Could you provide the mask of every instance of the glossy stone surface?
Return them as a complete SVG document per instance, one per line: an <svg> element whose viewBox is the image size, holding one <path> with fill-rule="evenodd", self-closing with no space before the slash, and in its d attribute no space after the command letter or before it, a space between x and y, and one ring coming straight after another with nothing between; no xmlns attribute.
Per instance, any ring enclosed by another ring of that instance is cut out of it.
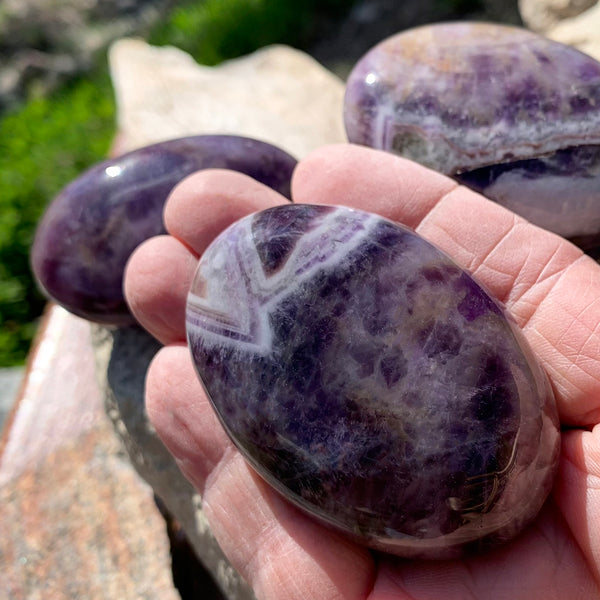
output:
<svg viewBox="0 0 600 600"><path fill-rule="evenodd" d="M547 380L520 333L497 302L449 258L412 231L375 215L339 207L286 205L243 218L220 235L203 254L188 298L187 321L189 345L197 371L226 430L253 467L289 500L323 522L372 547L404 556L439 558L477 552L511 538L536 516L551 487L560 450L555 402Z"/></svg>
<svg viewBox="0 0 600 600"><path fill-rule="evenodd" d="M600 245L600 63L575 49L549 40L520 28L478 23L451 23L426 26L406 31L381 42L358 62L348 80L345 99L345 126L350 141L397 153L454 177L537 224L569 238L578 238L583 247L594 249Z"/></svg>
<svg viewBox="0 0 600 600"><path fill-rule="evenodd" d="M140 243L155 235L165 233L162 217L164 204L170 192L184 177L198 170L210 168L227 168L247 174L290 198L290 177L297 161L284 151L267 143L239 136L209 135L176 139L138 149L113 160L103 162L91 168L70 184L51 202L38 226L31 254L32 269L39 285L48 297L75 314L93 321L118 325L132 322L122 289L124 269L129 256Z"/></svg>

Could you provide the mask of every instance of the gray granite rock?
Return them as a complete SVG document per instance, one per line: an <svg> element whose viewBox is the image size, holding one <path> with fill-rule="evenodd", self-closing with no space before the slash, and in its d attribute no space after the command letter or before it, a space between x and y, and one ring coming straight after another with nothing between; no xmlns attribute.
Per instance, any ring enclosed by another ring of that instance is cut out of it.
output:
<svg viewBox="0 0 600 600"><path fill-rule="evenodd" d="M230 600L249 600L254 598L252 591L241 577L230 565L213 536L202 511L202 499L178 468L173 458L159 439L147 417L144 404L144 381L147 368L161 344L139 327L133 326L125 328L109 329L96 325L91 325L98 372L104 394L106 411L114 426L135 469L152 488L170 514L174 516L183 529L198 558L210 573L226 598Z"/></svg>
<svg viewBox="0 0 600 600"><path fill-rule="evenodd" d="M10 368L0 369L0 432L4 423L10 412L23 377L24 371L23 367Z"/></svg>

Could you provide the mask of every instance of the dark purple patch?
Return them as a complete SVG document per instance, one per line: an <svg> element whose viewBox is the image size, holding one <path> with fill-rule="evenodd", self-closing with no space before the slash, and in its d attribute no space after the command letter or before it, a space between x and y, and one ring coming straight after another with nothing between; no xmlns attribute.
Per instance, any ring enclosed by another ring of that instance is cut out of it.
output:
<svg viewBox="0 0 600 600"><path fill-rule="evenodd" d="M330 207L313 205L303 205L299 211L296 204L295 210L287 211L283 209L278 210L268 209L255 215L252 224L252 234L254 243L266 274L271 275L280 269L286 262L299 239L312 228L316 226L322 217L334 209Z"/></svg>
<svg viewBox="0 0 600 600"><path fill-rule="evenodd" d="M501 316L501 310L493 299L467 274L464 272L454 285L458 293L462 292L466 293L462 301L458 304L457 309L460 314L468 321L472 321L491 312Z"/></svg>

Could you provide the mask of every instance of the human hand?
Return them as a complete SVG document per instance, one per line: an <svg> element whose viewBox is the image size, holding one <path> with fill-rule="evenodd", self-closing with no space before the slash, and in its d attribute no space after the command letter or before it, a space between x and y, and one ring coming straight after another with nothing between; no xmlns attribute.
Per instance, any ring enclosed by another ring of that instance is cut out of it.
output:
<svg viewBox="0 0 600 600"><path fill-rule="evenodd" d="M205 514L222 549L261 599L420 600L598 599L600 593L600 428L595 426L600 420L600 266L564 239L532 226L508 211L436 173L408 161L377 151L345 145L319 149L299 164L292 183L295 203L341 204L374 212L412 227L468 269L512 313L547 372L554 389L563 429L560 466L554 491L536 521L514 541L484 555L453 561L409 561L369 551L317 523L286 502L253 472L225 435L196 375L185 342L185 300L199 256L218 232L245 214L287 202L282 196L239 173L206 170L189 177L173 191L165 210L165 223L170 235L150 239L134 253L127 268L125 290L130 307L142 325L166 345L154 358L147 375L146 395L149 418L184 473L203 496Z"/></svg>

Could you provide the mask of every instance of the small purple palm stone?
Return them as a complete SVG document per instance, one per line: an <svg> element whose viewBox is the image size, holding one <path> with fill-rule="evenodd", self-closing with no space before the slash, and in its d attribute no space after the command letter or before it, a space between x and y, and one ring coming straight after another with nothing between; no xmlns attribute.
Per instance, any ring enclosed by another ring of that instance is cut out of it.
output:
<svg viewBox="0 0 600 600"><path fill-rule="evenodd" d="M552 41L521 28L479 23L448 23L419 27L388 38L369 51L356 65L347 82L344 113L347 134L350 141L399 154L451 176L535 223L572 240L593 254L600 253L600 63L571 47Z"/></svg>
<svg viewBox="0 0 600 600"><path fill-rule="evenodd" d="M286 498L324 523L373 548L408 557L445 558L483 550L513 537L537 515L551 488L559 454L559 431L555 403L546 377L518 329L500 306L473 278L439 250L407 228L370 213L334 206L286 205L259 212L236 222L216 239L202 256L188 299L187 318L188 341L196 368L224 427L251 465Z"/></svg>
<svg viewBox="0 0 600 600"><path fill-rule="evenodd" d="M196 171L211 168L231 169L248 175L289 197L291 176L297 161L292 156L271 144L245 137L229 135L203 135L169 140L141 148L116 158L95 165L63 189L48 207L38 225L31 253L32 268L38 284L46 296L75 314L89 320L112 325L123 325L133 322L122 290L125 264L136 247L150 237L165 233L162 216L165 202L172 189L185 177Z"/></svg>

